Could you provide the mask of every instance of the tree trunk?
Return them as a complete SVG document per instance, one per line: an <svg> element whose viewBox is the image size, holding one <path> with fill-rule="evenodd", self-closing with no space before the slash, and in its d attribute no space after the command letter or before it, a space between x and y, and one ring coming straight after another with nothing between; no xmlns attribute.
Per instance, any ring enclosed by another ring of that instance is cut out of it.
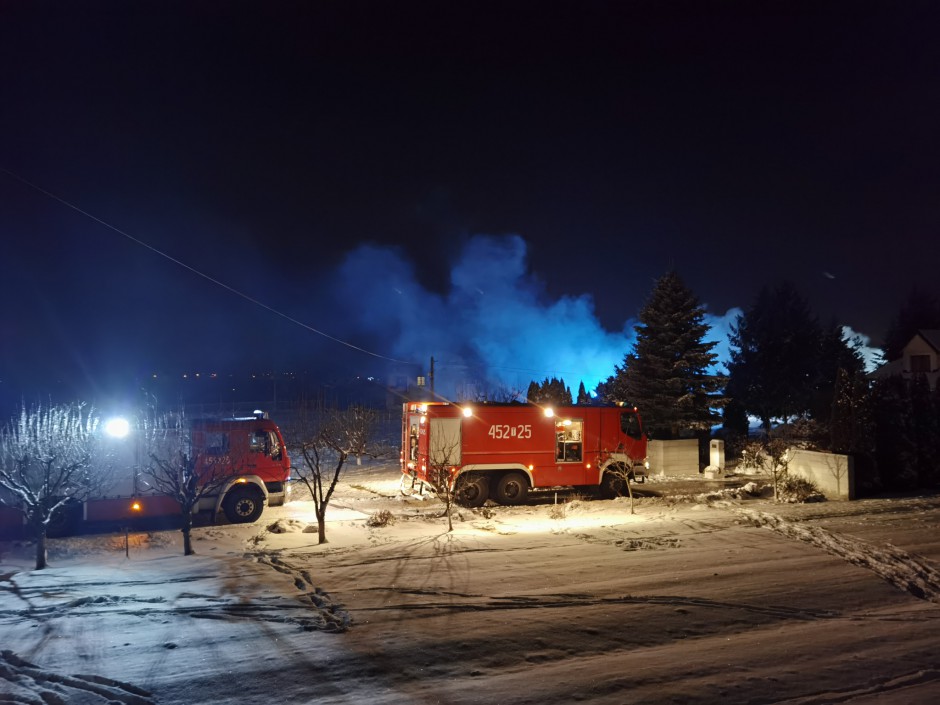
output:
<svg viewBox="0 0 940 705"><path fill-rule="evenodd" d="M191 533L193 522L192 509L188 511L184 511L182 516L183 522L181 529L181 532L183 536L183 542L184 556L192 555L195 553L192 546Z"/></svg>
<svg viewBox="0 0 940 705"><path fill-rule="evenodd" d="M46 527L44 523L41 526L37 527L36 546L36 563L35 568L38 570L43 569L47 567L47 562Z"/></svg>
<svg viewBox="0 0 940 705"><path fill-rule="evenodd" d="M630 504L630 514L633 515L635 514L634 496L633 497L632 488L630 482L630 476L632 473L635 478L635 471L631 471L633 472L628 472L625 478L625 483L627 487Z"/></svg>
<svg viewBox="0 0 940 705"><path fill-rule="evenodd" d="M326 509L324 506L322 510L316 510L315 513L318 523L318 543L323 544L328 542L326 537L325 524L325 513Z"/></svg>

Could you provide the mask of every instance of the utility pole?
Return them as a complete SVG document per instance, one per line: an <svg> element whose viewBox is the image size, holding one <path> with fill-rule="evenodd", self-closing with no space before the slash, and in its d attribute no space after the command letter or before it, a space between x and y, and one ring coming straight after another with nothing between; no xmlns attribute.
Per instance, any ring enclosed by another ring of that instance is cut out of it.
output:
<svg viewBox="0 0 940 705"><path fill-rule="evenodd" d="M434 381L435 373L434 369L435 365L434 358L432 355L430 359L429 384L432 401L434 398Z"/></svg>

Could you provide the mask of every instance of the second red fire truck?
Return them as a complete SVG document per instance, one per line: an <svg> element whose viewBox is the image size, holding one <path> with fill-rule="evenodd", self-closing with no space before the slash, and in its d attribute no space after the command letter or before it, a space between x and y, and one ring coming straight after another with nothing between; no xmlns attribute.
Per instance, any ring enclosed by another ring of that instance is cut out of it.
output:
<svg viewBox="0 0 940 705"><path fill-rule="evenodd" d="M647 442L636 407L618 407L575 406L553 408L530 404L453 404L442 402L410 402L403 405L401 466L403 492L409 493L436 486L435 480L446 467L458 503L471 507L482 506L488 498L502 504L518 504L525 501L530 490L567 486L599 490L603 496L612 497L626 492L626 481L644 476Z"/></svg>

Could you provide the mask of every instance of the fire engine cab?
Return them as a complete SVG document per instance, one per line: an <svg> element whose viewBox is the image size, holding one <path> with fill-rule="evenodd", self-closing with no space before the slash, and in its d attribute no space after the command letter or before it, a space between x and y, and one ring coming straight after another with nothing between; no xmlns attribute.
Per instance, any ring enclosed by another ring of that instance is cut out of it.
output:
<svg viewBox="0 0 940 705"><path fill-rule="evenodd" d="M533 404L475 404L457 405L444 402L410 402L403 405L401 470L403 493L410 494L434 485L433 476L447 467L458 503L471 507L482 506L488 498L503 504L523 503L531 490L572 486L599 490L603 496L612 497L625 492L627 482L645 477L647 442L637 408L621 406L601 407L594 406L544 407Z"/></svg>
<svg viewBox="0 0 940 705"><path fill-rule="evenodd" d="M224 480L203 496L194 511L212 516L223 515L231 523L255 522L262 514L264 505L279 506L289 499L290 459L279 427L261 411L253 416L232 418L195 420L179 431L191 437L191 448L196 460L194 471L198 477L218 477ZM49 536L65 535L87 523L115 523L132 526L140 521L180 515L180 506L175 499L160 492L152 485L142 467L148 462L145 441L132 433L125 438L108 442L108 463L114 466L114 476L101 493L69 504L55 514L49 528ZM24 518L20 509L0 507L0 536L23 526Z"/></svg>

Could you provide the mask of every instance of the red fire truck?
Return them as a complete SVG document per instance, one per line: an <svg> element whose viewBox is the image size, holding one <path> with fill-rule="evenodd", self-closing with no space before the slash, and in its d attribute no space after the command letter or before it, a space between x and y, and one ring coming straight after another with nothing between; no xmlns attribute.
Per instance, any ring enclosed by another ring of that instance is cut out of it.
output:
<svg viewBox="0 0 940 705"><path fill-rule="evenodd" d="M501 504L518 504L525 501L530 490L570 486L597 489L603 496L612 497L626 491L625 482L645 477L647 442L637 408L620 406L609 407L579 406L552 408L531 404L476 404L458 405L441 402L410 402L403 405L401 470L403 494L422 492L426 486L435 486L431 476L445 466L449 468L457 501L466 506L479 507L489 498Z"/></svg>
<svg viewBox="0 0 940 705"><path fill-rule="evenodd" d="M290 462L280 428L260 411L255 416L191 421L182 432L190 434L192 451L196 458L195 473L204 477L222 478L216 491L207 494L200 500L197 511L214 517L221 514L231 523L255 522L261 515L265 504L276 506L284 503L289 495ZM148 465L146 443L131 431L125 439L102 438L102 450L107 459L99 461L112 467L113 477L100 495L66 505L54 518L49 528L50 535L65 535L84 523L106 523L135 524L145 520L178 515L181 507L174 499L158 492L141 469ZM14 530L23 523L22 514L16 509L0 508L0 529Z"/></svg>

